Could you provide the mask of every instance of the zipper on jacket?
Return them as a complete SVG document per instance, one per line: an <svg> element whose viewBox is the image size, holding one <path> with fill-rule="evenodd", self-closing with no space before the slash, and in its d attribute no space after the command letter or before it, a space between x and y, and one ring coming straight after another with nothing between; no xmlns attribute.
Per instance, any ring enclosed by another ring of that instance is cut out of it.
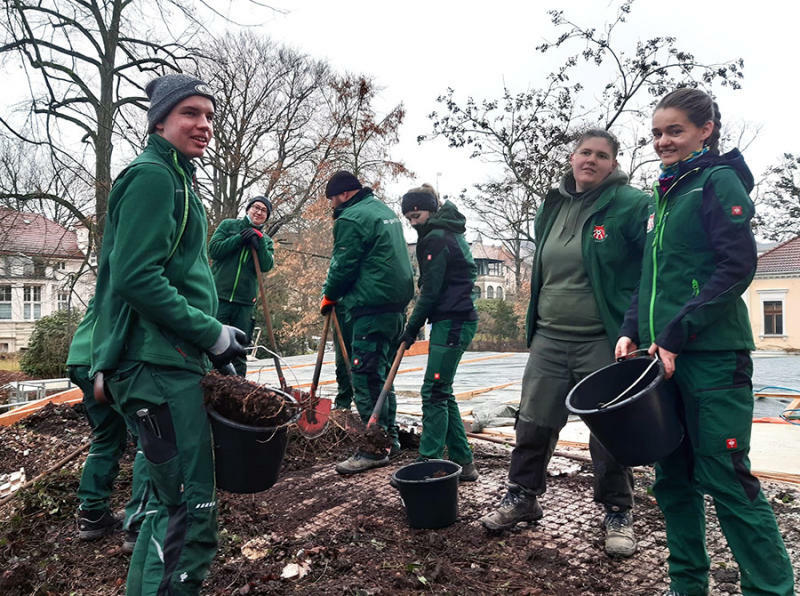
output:
<svg viewBox="0 0 800 596"><path fill-rule="evenodd" d="M693 278L691 283L692 287L693 296L697 296L699 294L700 290L699 284L697 280Z"/></svg>
<svg viewBox="0 0 800 596"><path fill-rule="evenodd" d="M229 301L232 302L237 288L243 262L244 262L247 256L247 250L245 246L240 254L240 257L237 269L237 271Z"/></svg>
<svg viewBox="0 0 800 596"><path fill-rule="evenodd" d="M696 168L687 172L678 178L662 196L659 196L657 182L654 185L654 194L658 198L656 206L656 223L654 231L652 254L652 277L651 292L649 314L649 323L651 338L651 343L655 342L654 308L657 285L657 253L663 246L663 237L665 226L665 221L668 214L666 210L667 204L667 196L672 190L678 186L680 181L691 174L698 172L701 168Z"/></svg>

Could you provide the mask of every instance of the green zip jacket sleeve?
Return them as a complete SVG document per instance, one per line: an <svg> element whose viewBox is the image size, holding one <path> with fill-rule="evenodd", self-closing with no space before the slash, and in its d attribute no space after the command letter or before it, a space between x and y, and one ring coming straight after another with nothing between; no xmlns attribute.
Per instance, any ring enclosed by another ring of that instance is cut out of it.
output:
<svg viewBox="0 0 800 596"><path fill-rule="evenodd" d="M94 297L88 303L87 309L81 322L76 329L71 342L66 363L68 366L77 365L89 366L91 363L91 343L92 329L95 323L94 304Z"/></svg>

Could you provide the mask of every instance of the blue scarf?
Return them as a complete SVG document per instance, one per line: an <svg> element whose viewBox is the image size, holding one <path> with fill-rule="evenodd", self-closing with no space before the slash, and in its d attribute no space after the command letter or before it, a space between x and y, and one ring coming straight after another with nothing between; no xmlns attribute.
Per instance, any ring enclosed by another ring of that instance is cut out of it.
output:
<svg viewBox="0 0 800 596"><path fill-rule="evenodd" d="M697 159L709 151L709 146L703 146L700 150L696 150L680 161L668 166L660 165L661 173L658 180L660 189L662 195L668 191L677 178L681 165L689 163Z"/></svg>

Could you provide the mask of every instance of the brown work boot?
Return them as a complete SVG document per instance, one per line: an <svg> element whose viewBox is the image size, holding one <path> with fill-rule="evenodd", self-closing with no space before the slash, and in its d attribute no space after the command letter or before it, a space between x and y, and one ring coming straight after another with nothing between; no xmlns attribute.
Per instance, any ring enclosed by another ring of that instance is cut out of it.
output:
<svg viewBox="0 0 800 596"><path fill-rule="evenodd" d="M475 481L479 478L479 474L473 462L471 462L462 466L462 470L459 476L459 481L464 482L470 482Z"/></svg>
<svg viewBox="0 0 800 596"><path fill-rule="evenodd" d="M518 487L511 487L503 498L498 508L480 519L484 527L491 531L500 531L510 529L518 523L535 521L542 518L543 514L542 508L538 503L536 496L525 493Z"/></svg>
<svg viewBox="0 0 800 596"><path fill-rule="evenodd" d="M630 557L636 552L637 544L634 531L632 515L630 511L622 512L610 512L606 514L603 524L606 533L605 548L606 553L611 556L622 557Z"/></svg>

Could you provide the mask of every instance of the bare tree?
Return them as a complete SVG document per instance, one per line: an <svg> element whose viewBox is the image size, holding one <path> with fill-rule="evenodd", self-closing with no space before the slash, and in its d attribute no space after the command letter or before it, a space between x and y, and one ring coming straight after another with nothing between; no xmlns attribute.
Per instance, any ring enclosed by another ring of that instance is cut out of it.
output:
<svg viewBox="0 0 800 596"><path fill-rule="evenodd" d="M784 241L800 235L800 154L785 153L778 163L769 168L756 190L756 201L757 210L753 222L756 233L764 238L775 241Z"/></svg>

